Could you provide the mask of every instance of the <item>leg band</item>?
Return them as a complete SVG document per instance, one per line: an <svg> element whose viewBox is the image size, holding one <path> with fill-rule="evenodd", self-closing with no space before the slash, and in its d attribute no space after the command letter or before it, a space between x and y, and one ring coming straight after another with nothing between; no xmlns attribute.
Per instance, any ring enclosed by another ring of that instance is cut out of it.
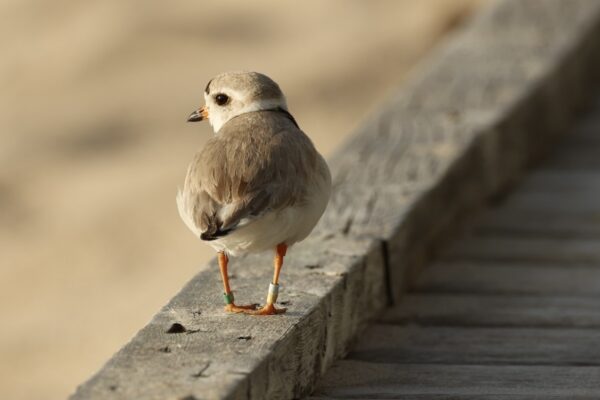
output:
<svg viewBox="0 0 600 400"><path fill-rule="evenodd" d="M223 293L224 298L226 305L233 304L234 300L234 298L233 293Z"/></svg>
<svg viewBox="0 0 600 400"><path fill-rule="evenodd" d="M269 286L267 301L268 304L274 304L277 300L279 290L279 286L280 285L271 283Z"/></svg>

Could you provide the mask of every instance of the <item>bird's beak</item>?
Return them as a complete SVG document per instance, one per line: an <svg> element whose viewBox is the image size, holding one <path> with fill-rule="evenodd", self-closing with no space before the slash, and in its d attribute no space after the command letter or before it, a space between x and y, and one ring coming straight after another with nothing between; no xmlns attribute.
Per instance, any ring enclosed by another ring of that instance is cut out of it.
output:
<svg viewBox="0 0 600 400"><path fill-rule="evenodd" d="M195 122L204 120L209 118L208 110L207 110L206 106L204 106L196 110L191 114L190 115L187 120L189 122Z"/></svg>

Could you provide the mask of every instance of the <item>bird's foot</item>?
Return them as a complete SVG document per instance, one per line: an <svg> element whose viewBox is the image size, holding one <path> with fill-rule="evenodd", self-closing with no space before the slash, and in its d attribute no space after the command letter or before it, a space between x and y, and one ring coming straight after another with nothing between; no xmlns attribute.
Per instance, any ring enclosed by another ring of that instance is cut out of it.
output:
<svg viewBox="0 0 600 400"><path fill-rule="evenodd" d="M243 305L239 306L232 303L231 304L227 304L225 307L225 311L231 313L252 313L256 311L258 305L256 304Z"/></svg>
<svg viewBox="0 0 600 400"><path fill-rule="evenodd" d="M279 308L281 309L275 308L275 306L271 303L267 303L265 306L257 310L250 311L247 313L254 315L272 315L281 314L285 313L287 309L285 308Z"/></svg>

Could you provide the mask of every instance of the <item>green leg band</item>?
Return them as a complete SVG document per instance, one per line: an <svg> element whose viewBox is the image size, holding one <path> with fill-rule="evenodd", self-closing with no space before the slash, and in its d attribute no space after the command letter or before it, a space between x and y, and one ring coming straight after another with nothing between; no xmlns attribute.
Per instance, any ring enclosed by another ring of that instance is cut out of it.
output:
<svg viewBox="0 0 600 400"><path fill-rule="evenodd" d="M233 293L223 293L224 298L226 305L233 304L234 300L234 298Z"/></svg>

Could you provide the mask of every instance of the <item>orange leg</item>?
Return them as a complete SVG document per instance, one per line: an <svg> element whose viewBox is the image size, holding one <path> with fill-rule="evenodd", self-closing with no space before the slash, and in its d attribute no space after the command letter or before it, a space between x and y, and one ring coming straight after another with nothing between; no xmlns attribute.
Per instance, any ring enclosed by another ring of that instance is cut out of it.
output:
<svg viewBox="0 0 600 400"><path fill-rule="evenodd" d="M266 305L258 310L249 312L254 315L271 315L286 313L286 308L277 309L274 305L277 299L279 286L278 282L283 262L287 249L287 244L282 243L277 245L274 260L274 270L273 281L269 287Z"/></svg>
<svg viewBox="0 0 600 400"><path fill-rule="evenodd" d="M224 290L224 296L226 304L225 309L228 312L238 313L252 311L256 309L256 305L254 304L250 305L238 306L234 304L234 297L229 285L228 268L228 259L227 255L223 252L218 252L218 261L223 282Z"/></svg>

